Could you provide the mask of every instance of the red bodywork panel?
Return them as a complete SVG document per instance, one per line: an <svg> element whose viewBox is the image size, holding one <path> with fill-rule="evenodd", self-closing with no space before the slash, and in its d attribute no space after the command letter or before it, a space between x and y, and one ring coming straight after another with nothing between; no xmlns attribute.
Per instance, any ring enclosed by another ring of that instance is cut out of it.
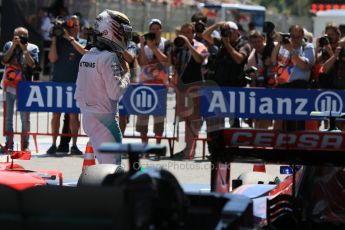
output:
<svg viewBox="0 0 345 230"><path fill-rule="evenodd" d="M46 185L46 183L44 179L37 177L35 177L25 172L15 171L9 171L3 170L5 171L0 171L0 184L3 184L18 190L23 190L32 187L42 185Z"/></svg>
<svg viewBox="0 0 345 230"><path fill-rule="evenodd" d="M58 179L57 184L61 186L63 183L63 179L61 171L53 170L27 170L22 166L20 164L8 162L0 162L0 183L11 187L18 190L22 190L31 187L43 185L47 185L47 181L51 180L54 181Z"/></svg>

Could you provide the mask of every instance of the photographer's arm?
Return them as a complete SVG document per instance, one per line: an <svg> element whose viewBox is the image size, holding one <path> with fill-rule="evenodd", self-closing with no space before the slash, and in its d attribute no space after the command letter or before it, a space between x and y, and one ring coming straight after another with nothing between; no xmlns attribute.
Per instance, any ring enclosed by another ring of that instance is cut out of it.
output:
<svg viewBox="0 0 345 230"><path fill-rule="evenodd" d="M183 35L178 35L184 39L186 44L188 48L191 52L193 59L198 63L202 63L204 59L204 58L201 53L199 53L189 41L188 38Z"/></svg>
<svg viewBox="0 0 345 230"><path fill-rule="evenodd" d="M52 39L51 46L48 54L48 58L51 63L55 63L58 59L57 48L57 40L55 36L53 36Z"/></svg>
<svg viewBox="0 0 345 230"><path fill-rule="evenodd" d="M212 36L213 31L219 28L224 22L218 22L207 28L206 29L202 34L202 38L207 41L210 45L213 45L214 44L214 40Z"/></svg>
<svg viewBox="0 0 345 230"><path fill-rule="evenodd" d="M123 52L123 57L127 63L133 63L135 59L135 55L131 53L126 50Z"/></svg>
<svg viewBox="0 0 345 230"><path fill-rule="evenodd" d="M273 66L277 64L278 60L278 56L281 45L282 44L278 43L277 44L274 48L271 54L271 58L272 64Z"/></svg>
<svg viewBox="0 0 345 230"><path fill-rule="evenodd" d="M334 64L337 59L340 52L340 48L336 48L335 52L334 53L330 58L326 60L324 64L322 65L324 73L329 73L334 66Z"/></svg>
<svg viewBox="0 0 345 230"><path fill-rule="evenodd" d="M70 33L65 29L64 28L64 33L63 38L70 42L70 43L76 51L80 53L82 55L83 55L89 50L86 50L84 46L77 41L75 39L76 35L72 33L72 35L70 35Z"/></svg>
<svg viewBox="0 0 345 230"><path fill-rule="evenodd" d="M229 39L227 38L222 38L224 46L229 54L236 63L239 64L243 63L246 59L247 57L243 52L235 50L235 48L227 41L223 41L225 39Z"/></svg>
<svg viewBox="0 0 345 230"><path fill-rule="evenodd" d="M13 53L18 43L17 42L15 36L12 41L12 45L9 48L5 53L2 61L3 61L4 64L7 64L10 60L13 55Z"/></svg>
<svg viewBox="0 0 345 230"><path fill-rule="evenodd" d="M154 54L160 63L168 63L168 56L163 53L157 46L153 46L155 47L152 47L152 50Z"/></svg>
<svg viewBox="0 0 345 230"><path fill-rule="evenodd" d="M144 66L146 66L148 63L145 53L145 48L144 50L145 45L145 41L144 36L141 36L139 37L140 41L140 48L138 58L138 62L141 67Z"/></svg>
<svg viewBox="0 0 345 230"><path fill-rule="evenodd" d="M310 46L308 46L304 48L304 52L301 54L288 45L288 48L286 48L290 51L291 55L291 59L294 64L295 62L297 66L302 69L305 70L311 69L311 68L315 61L315 55L314 48Z"/></svg>
<svg viewBox="0 0 345 230"><path fill-rule="evenodd" d="M28 44L19 44L21 48L25 58L26 64L30 67L35 67L35 62L33 58L29 52L28 52L27 48Z"/></svg>
<svg viewBox="0 0 345 230"><path fill-rule="evenodd" d="M82 45L78 42L74 39L76 38L70 37L69 40L70 44L74 47L74 49L80 53L80 54L84 55L88 50L85 49L83 45Z"/></svg>

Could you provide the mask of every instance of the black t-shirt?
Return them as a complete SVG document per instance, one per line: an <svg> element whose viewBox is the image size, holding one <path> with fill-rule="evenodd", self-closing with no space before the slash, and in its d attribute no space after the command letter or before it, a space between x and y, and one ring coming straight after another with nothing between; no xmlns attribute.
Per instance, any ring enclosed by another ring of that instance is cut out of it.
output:
<svg viewBox="0 0 345 230"><path fill-rule="evenodd" d="M202 63L197 63L194 59L191 53L188 48L183 48L185 49L175 51L176 60L175 67L177 70L178 75L179 75L182 82L181 82L180 86L193 83L201 82L202 80L202 70L201 72ZM202 43L193 41L192 44L196 50L198 48L202 49L203 45Z"/></svg>
<svg viewBox="0 0 345 230"><path fill-rule="evenodd" d="M234 47L236 51L243 53L246 57L245 61L239 64L236 63L227 51L223 45L221 39L214 38L214 42L215 46L219 47L219 51L215 58L215 69L214 79L209 79L215 81L220 86L243 86L244 70L244 66L248 57L250 53L250 46L241 38L239 39L233 47Z"/></svg>
<svg viewBox="0 0 345 230"><path fill-rule="evenodd" d="M339 89L344 90L345 88L345 63L341 61L337 60L334 64L334 66L331 71L328 75L330 77L330 81L332 82L331 88L334 89Z"/></svg>
<svg viewBox="0 0 345 230"><path fill-rule="evenodd" d="M193 59L195 58L191 58L186 68L181 77L182 82L185 84L193 83L197 82L202 81L201 64L202 63L198 63Z"/></svg>

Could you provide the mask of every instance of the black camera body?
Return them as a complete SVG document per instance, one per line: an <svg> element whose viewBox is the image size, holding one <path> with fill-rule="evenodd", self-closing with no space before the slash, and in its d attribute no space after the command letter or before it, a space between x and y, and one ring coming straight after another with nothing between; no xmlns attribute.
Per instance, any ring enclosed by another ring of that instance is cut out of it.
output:
<svg viewBox="0 0 345 230"><path fill-rule="evenodd" d="M73 19L78 17L74 16L71 16L67 21L63 18L59 17L55 18L52 22L53 26L52 31L52 36L57 36L55 37L61 38L64 34L64 29L69 29L74 27L75 25L75 24Z"/></svg>
<svg viewBox="0 0 345 230"><path fill-rule="evenodd" d="M327 35L324 36L319 38L319 46L322 47L326 46L326 45L330 44L330 43L329 39Z"/></svg>
<svg viewBox="0 0 345 230"><path fill-rule="evenodd" d="M24 36L19 36L20 42L21 43L24 45L28 43L28 37Z"/></svg>
<svg viewBox="0 0 345 230"><path fill-rule="evenodd" d="M228 37L231 33L231 29L229 28L221 28L220 31L221 37Z"/></svg>
<svg viewBox="0 0 345 230"><path fill-rule="evenodd" d="M251 75L253 74L257 75L258 69L256 67L252 66L252 67L246 70L245 69L244 75L244 79L242 79L244 85L246 84L250 84L252 82L252 78Z"/></svg>
<svg viewBox="0 0 345 230"><path fill-rule="evenodd" d="M204 22L200 20L199 21L195 23L195 32L200 33L204 32L205 28L206 27Z"/></svg>
<svg viewBox="0 0 345 230"><path fill-rule="evenodd" d="M290 43L290 39L289 41L290 37L290 33L280 33L280 34L282 38L282 44L286 44Z"/></svg>
<svg viewBox="0 0 345 230"><path fill-rule="evenodd" d="M263 32L269 35L273 34L275 29L275 25L271 22L269 21L265 21L267 22L264 22L263 28Z"/></svg>
<svg viewBox="0 0 345 230"><path fill-rule="evenodd" d="M154 33L148 32L150 33L145 33L144 36L145 40L148 41L152 41L156 39L156 37L155 33Z"/></svg>
<svg viewBox="0 0 345 230"><path fill-rule="evenodd" d="M53 26L52 31L52 36L58 37L62 37L64 33L64 29L66 25L65 21L61 18L57 18L52 21Z"/></svg>
<svg viewBox="0 0 345 230"><path fill-rule="evenodd" d="M173 42L175 47L178 49L183 49L185 45L185 43L184 39L180 37L176 37Z"/></svg>

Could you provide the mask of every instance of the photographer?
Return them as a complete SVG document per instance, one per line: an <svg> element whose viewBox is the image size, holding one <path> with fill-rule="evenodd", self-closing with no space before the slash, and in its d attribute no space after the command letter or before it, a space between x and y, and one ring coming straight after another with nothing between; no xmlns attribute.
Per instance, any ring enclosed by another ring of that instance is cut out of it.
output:
<svg viewBox="0 0 345 230"><path fill-rule="evenodd" d="M191 87L196 86L202 82L202 74L201 67L208 54L207 48L201 43L192 38L195 38L194 26L192 23L188 23L181 26L180 35L173 41L172 61L176 77L177 88L179 91L179 97L176 104L182 107L177 111L182 111L179 115L185 119L185 137L186 147L180 152L175 155L177 157L188 158L191 150L193 139L198 136L202 124L202 120L199 112L200 108L200 104L199 100L200 96L198 90L186 91ZM194 157L195 151L195 147L192 154Z"/></svg>
<svg viewBox="0 0 345 230"><path fill-rule="evenodd" d="M246 85L244 67L251 50L250 46L242 39L236 23L230 21L226 22L219 22L209 27L203 32L202 37L211 45L215 45L218 51L209 61L208 66L208 80L214 81L219 87L242 87ZM224 118L212 118L212 122L208 122L208 129L212 129L210 131L224 127ZM220 28L221 35L220 39L212 36L213 31ZM240 123L238 118L235 118L232 123L231 127L240 127ZM214 128L210 127L214 125Z"/></svg>
<svg viewBox="0 0 345 230"><path fill-rule="evenodd" d="M335 50L332 56L328 59L325 62L322 66L323 66L323 74L326 79L327 79L328 83L327 88L329 89L344 90L345 88L345 49L343 44L342 46L338 46ZM341 130L345 131L345 122L341 121L343 122L337 122L337 127ZM343 40L341 43L345 42L345 40Z"/></svg>
<svg viewBox="0 0 345 230"><path fill-rule="evenodd" d="M210 62L214 61L212 59L216 54L218 50L216 46L214 45L209 44L204 38L203 40L202 33L206 30L207 26L207 16L205 15L201 12L196 12L198 13L193 14L191 18L191 22L193 23L194 27L195 35L194 39L199 42L200 42L205 45L209 53L208 57L208 61L207 59L202 66L202 72L203 80L207 80L208 72L207 64L210 60ZM220 33L216 30L214 30L210 36L220 38Z"/></svg>
<svg viewBox="0 0 345 230"><path fill-rule="evenodd" d="M335 89L344 90L345 88L345 48L341 46L338 46L332 56L328 59L327 59L323 65L323 72L328 75L327 76L330 83L330 87L331 89Z"/></svg>
<svg viewBox="0 0 345 230"><path fill-rule="evenodd" d="M86 51L85 49L86 41L78 38L79 30L79 18L74 15L65 20L67 21L56 20L52 32L52 42L48 57L51 63L53 63L53 82L66 83L75 83L77 79L79 63L82 56ZM69 141L67 136L61 138L59 147L56 146L57 139L57 135L59 132L61 113L53 113L53 115L51 123L53 136L52 145L47 151L47 154L55 155L57 151L67 153L69 150ZM83 155L76 145L78 132L80 125L78 114L71 114L64 118L67 120L68 125L64 124L63 134L70 133L72 134L72 140L73 144L70 150L71 155Z"/></svg>
<svg viewBox="0 0 345 230"><path fill-rule="evenodd" d="M315 61L315 56L313 44L305 42L304 37L304 30L302 26L294 25L289 28L289 34L279 34L278 40L279 42L274 49L271 56L272 62L276 65L275 70L276 79L278 88L299 88L306 89L308 88L311 71ZM304 121L286 121L286 130L290 129L295 130L304 130L305 128ZM278 120L275 124L275 129L283 129L283 123Z"/></svg>
<svg viewBox="0 0 345 230"><path fill-rule="evenodd" d="M250 85L252 87L273 87L275 84L274 76L272 71L273 67L270 56L265 55L265 51L266 47L264 35L260 32L256 30L251 30L249 36L249 42L252 48L252 51L249 56L248 61L245 67L247 73L249 72L249 76L251 80ZM266 129L273 124L271 120L259 120L255 119L253 123L255 128L260 129ZM250 71L254 67L257 71Z"/></svg>
<svg viewBox="0 0 345 230"><path fill-rule="evenodd" d="M284 34L280 33L278 38L279 42L275 47L272 53L271 57L272 61L276 66L275 72L278 85L278 87L289 88L307 88L310 76L311 70L313 66L315 61L315 57L313 44L305 42L304 37L304 28L298 25L292 25L289 30L289 34Z"/></svg>
<svg viewBox="0 0 345 230"><path fill-rule="evenodd" d="M250 54L246 66L245 64L245 69L248 70L254 67L258 70L254 72L252 71L250 75L251 81L250 86L255 87L273 87L275 84L272 69L273 68L271 58L270 56L264 56L264 52L266 47L264 35L260 32L256 30L252 30L249 35L249 42L252 48L252 50Z"/></svg>
<svg viewBox="0 0 345 230"><path fill-rule="evenodd" d="M334 23L331 23L326 25L325 30L325 35L321 37L316 40L316 62L313 71L314 77L319 83L320 88L327 88L332 87L328 84L330 83L326 77L326 75L321 74L322 70L322 66L329 58L333 56L336 49L339 45L339 42L341 38L341 33L340 29L338 25Z"/></svg>
<svg viewBox="0 0 345 230"><path fill-rule="evenodd" d="M1 83L5 95L6 111L5 129L7 134L6 138L5 149L13 149L13 121L15 102L17 99L17 86L20 81L32 81L32 72L38 63L39 61L39 48L35 45L28 42L29 34L28 30L23 27L19 27L14 30L14 35L12 41L8 41L4 46L3 50L4 54L2 61L5 65L5 69ZM22 133L30 132L30 114L27 112L20 112L20 116L22 127ZM23 134L21 142L21 151L28 151L29 143L29 135Z"/></svg>
<svg viewBox="0 0 345 230"><path fill-rule="evenodd" d="M170 51L171 46L167 39L166 39L161 36L162 32L162 22L158 19L152 19L149 24L149 33L146 34L140 37L140 50L138 58L138 61L141 68L141 76L140 76L142 84L166 84L168 80L168 55ZM140 133L142 138L142 142L147 143L148 141L147 136L148 128L149 116L143 115L138 115L136 130ZM154 116L154 130L155 136L162 136L164 129L164 117L160 116ZM157 137L157 143L160 143L160 139Z"/></svg>

